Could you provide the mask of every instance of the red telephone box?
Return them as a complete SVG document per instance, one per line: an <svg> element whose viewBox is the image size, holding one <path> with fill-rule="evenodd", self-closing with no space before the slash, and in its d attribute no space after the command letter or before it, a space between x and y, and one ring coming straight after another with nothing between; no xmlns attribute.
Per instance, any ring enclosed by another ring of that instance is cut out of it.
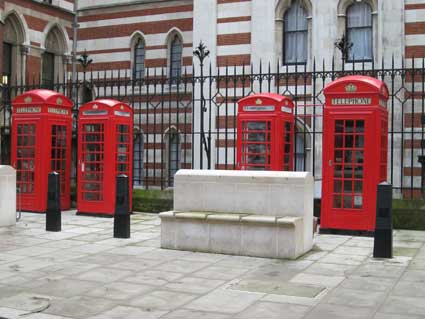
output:
<svg viewBox="0 0 425 319"><path fill-rule="evenodd" d="M18 190L17 201L22 211L45 212L47 207L47 188L48 172L57 171L60 175L61 199L61 209L70 209L70 185L72 118L72 101L61 94L53 91L40 89L27 92L15 98L12 104L13 108L12 117L12 164L17 171L17 184Z"/></svg>
<svg viewBox="0 0 425 319"><path fill-rule="evenodd" d="M269 93L248 96L238 101L237 130L237 169L244 170L259 170L292 171L294 166L293 150L294 130L294 119L293 110L294 104L290 98L276 94Z"/></svg>
<svg viewBox="0 0 425 319"><path fill-rule="evenodd" d="M374 231L376 215L376 199L377 185L387 179L388 125L388 113L386 106L389 94L385 83L374 78L363 76L347 76L330 83L324 90L326 101L324 109L323 155L322 170L323 177L322 184L322 194L321 227L325 230L330 229L364 231L368 232Z"/></svg>
<svg viewBox="0 0 425 319"><path fill-rule="evenodd" d="M133 133L133 111L127 104L118 101L107 99L101 99L84 104L79 111L78 132L79 130L78 149L78 201L77 208L79 214L90 214L113 215L115 207L116 177L122 173L129 177L130 203L131 208L132 197Z"/></svg>

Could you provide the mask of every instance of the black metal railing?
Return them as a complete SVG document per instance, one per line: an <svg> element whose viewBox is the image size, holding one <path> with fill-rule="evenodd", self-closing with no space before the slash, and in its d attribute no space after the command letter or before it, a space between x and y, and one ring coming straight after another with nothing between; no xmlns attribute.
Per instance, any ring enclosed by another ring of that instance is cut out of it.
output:
<svg viewBox="0 0 425 319"><path fill-rule="evenodd" d="M424 157L425 123L425 61L421 60L419 66L417 60L398 61L400 66L393 60L383 63L378 67L372 63L350 64L338 69L333 62L328 64L314 62L309 66L286 66L266 64L255 66L227 66L214 69L210 66L196 65L183 69L180 77L168 78L167 68L145 69L144 79L132 80L130 70L120 70L88 71L74 82L64 78L53 85L53 90L63 93L74 101L74 146L78 132L75 131L79 106L93 98L114 98L130 104L134 111L135 128L134 167L134 183L146 188L155 187L166 188L171 185L176 168L235 169L236 163L236 118L237 102L240 98L254 93L273 92L291 96L296 103L295 114L297 121L295 139L295 167L299 170L310 170L317 180L321 180L323 88L333 80L342 76L355 74L368 75L383 80L389 88L390 98L388 102L389 120L388 180L394 187L395 192L407 198L422 198L425 183L422 165L418 160ZM23 92L41 87L37 79L25 84L16 83L1 87L0 123L1 151L1 162L7 164L10 157L11 100ZM74 151L74 162L73 177L75 181L76 164Z"/></svg>

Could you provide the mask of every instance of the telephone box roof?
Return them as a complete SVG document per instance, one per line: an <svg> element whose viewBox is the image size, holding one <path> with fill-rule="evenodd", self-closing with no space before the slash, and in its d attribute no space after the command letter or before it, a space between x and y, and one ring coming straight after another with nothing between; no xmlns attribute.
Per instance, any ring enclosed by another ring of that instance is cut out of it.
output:
<svg viewBox="0 0 425 319"><path fill-rule="evenodd" d="M291 98L289 97L274 93L260 93L262 94L257 94L248 96L241 99L237 102L241 103L254 99L267 99L272 100L278 103L283 103L284 101L288 101L290 102L289 105L293 106L293 102Z"/></svg>
<svg viewBox="0 0 425 319"><path fill-rule="evenodd" d="M362 94L378 94L388 100L389 94L388 89L385 83L382 81L372 77L359 75L355 75L353 76L346 76L338 79L330 83L325 87L324 92L325 95L330 94L337 94L346 93L353 94L357 93Z"/></svg>
<svg viewBox="0 0 425 319"><path fill-rule="evenodd" d="M28 91L18 96L13 100L12 104L32 104L36 103L49 104L58 105L71 108L73 106L73 102L68 98L62 94L54 91L43 89L34 90Z"/></svg>

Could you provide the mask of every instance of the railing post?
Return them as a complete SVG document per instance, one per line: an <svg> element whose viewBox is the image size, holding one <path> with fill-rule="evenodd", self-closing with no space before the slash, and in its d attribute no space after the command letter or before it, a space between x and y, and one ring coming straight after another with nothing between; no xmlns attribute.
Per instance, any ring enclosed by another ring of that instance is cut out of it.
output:
<svg viewBox="0 0 425 319"><path fill-rule="evenodd" d="M58 232L61 231L61 218L60 195L60 177L59 173L55 172L48 173L48 187L47 198L46 221L46 231Z"/></svg>
<svg viewBox="0 0 425 319"><path fill-rule="evenodd" d="M375 229L374 237L374 241L373 258L393 258L393 243L392 232L393 228L392 221L392 185L386 182L383 182L378 185L377 190L376 224Z"/></svg>
<svg viewBox="0 0 425 319"><path fill-rule="evenodd" d="M129 183L127 175L121 174L116 179L116 200L115 204L114 225L114 238L130 238L130 214L129 191Z"/></svg>

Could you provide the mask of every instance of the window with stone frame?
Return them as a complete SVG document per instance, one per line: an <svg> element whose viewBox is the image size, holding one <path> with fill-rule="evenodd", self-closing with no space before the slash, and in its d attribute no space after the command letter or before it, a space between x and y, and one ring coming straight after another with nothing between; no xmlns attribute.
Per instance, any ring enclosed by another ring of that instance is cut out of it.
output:
<svg viewBox="0 0 425 319"><path fill-rule="evenodd" d="M141 79L144 77L145 73L145 43L143 39L139 38L136 42L134 48L133 53L134 51L133 62L133 78L137 80L137 79Z"/></svg>
<svg viewBox="0 0 425 319"><path fill-rule="evenodd" d="M182 49L183 45L181 40L178 35L174 35L171 41L170 46L170 78L173 80L180 78L182 70Z"/></svg>
<svg viewBox="0 0 425 319"><path fill-rule="evenodd" d="M346 27L347 39L349 43L352 43L352 46L348 53L347 60L350 61L371 61L373 58L373 27L372 8L367 2L358 2L348 6L346 14Z"/></svg>
<svg viewBox="0 0 425 319"><path fill-rule="evenodd" d="M284 14L283 47L283 60L285 64L304 64L307 62L308 52L308 29L307 12L302 6L299 0L292 1L291 6Z"/></svg>
<svg viewBox="0 0 425 319"><path fill-rule="evenodd" d="M42 83L44 87L49 88L53 88L55 82L60 81L58 82L64 81L66 70L65 65L65 54L67 51L67 41L65 37L65 32L61 26L55 24L46 35L45 44L45 50L42 56Z"/></svg>

